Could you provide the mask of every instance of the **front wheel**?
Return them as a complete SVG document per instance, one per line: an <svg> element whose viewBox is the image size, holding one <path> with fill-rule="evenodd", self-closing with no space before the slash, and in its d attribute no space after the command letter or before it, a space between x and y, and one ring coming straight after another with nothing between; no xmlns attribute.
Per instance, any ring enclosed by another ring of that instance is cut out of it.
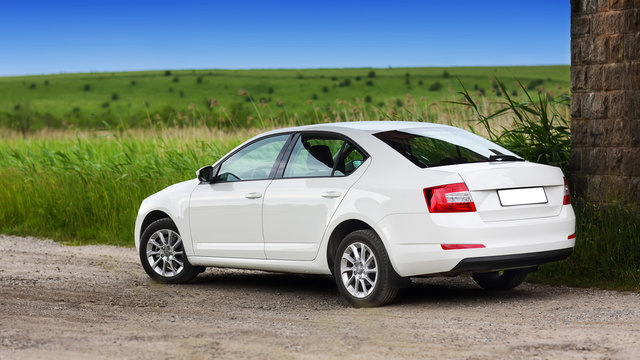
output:
<svg viewBox="0 0 640 360"><path fill-rule="evenodd" d="M381 306L393 301L398 291L392 280L395 274L383 244L378 235L373 230L359 230L351 233L344 238L337 250L334 262L334 274L338 289L342 296L354 307L372 307Z"/></svg>
<svg viewBox="0 0 640 360"><path fill-rule="evenodd" d="M511 270L497 271L491 272L477 273L473 273L472 276L474 280L478 285L487 290L509 290L514 288L522 283L530 271L527 269L515 269Z"/></svg>
<svg viewBox="0 0 640 360"><path fill-rule="evenodd" d="M165 283L184 283L194 279L203 268L199 267L195 267L190 264L186 256L182 240L177 228L171 219L165 218L153 222L144 232L141 238L139 255L144 269L151 278L157 281Z"/></svg>

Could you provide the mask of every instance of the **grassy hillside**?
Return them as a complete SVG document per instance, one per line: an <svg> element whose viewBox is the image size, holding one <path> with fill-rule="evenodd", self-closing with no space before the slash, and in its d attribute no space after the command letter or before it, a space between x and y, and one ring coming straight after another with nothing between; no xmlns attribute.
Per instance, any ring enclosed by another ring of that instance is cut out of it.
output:
<svg viewBox="0 0 640 360"><path fill-rule="evenodd" d="M493 78L497 78L504 82L510 93L518 94L518 80L528 87L543 87L556 93L567 92L569 87L569 66L542 66L538 67L467 67L445 68L327 69L291 70L198 70L68 74L8 77L0 78L0 126L27 131L44 127L61 127L101 128L105 121L111 125L124 124L135 127L161 123L171 125L192 125L196 122L209 126L226 127L251 127L268 118L275 123L308 122L327 117L334 120L339 113L344 121L344 111L352 112L354 105L362 111L381 109L374 116L395 112L414 100L423 105L450 99L461 89L459 82L473 92L493 101L498 90Z"/></svg>

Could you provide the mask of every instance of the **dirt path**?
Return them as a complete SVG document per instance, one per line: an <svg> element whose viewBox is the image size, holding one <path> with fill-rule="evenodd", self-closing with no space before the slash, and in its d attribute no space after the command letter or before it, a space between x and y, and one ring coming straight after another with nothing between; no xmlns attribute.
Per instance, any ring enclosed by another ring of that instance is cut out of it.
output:
<svg viewBox="0 0 640 360"><path fill-rule="evenodd" d="M415 280L412 287L403 291L394 305L375 309L353 309L341 305L332 279L248 271L209 269L191 284L166 286L149 281L138 262L135 250L103 246L64 247L52 241L0 235L0 359L98 359L103 358L206 359L326 359L421 359L426 358L501 359L636 359L640 358L640 294L555 287L527 284L507 293L482 292L469 278Z"/></svg>

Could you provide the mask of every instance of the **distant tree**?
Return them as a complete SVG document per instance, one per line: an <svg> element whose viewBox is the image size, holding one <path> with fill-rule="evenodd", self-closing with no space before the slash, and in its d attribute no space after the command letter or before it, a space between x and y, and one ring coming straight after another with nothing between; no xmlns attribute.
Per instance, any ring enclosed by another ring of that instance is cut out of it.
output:
<svg viewBox="0 0 640 360"><path fill-rule="evenodd" d="M134 86L138 83L134 80L131 80L130 85L132 86Z"/></svg>
<svg viewBox="0 0 640 360"><path fill-rule="evenodd" d="M332 81L337 81L337 77L333 76L331 78Z"/></svg>
<svg viewBox="0 0 640 360"><path fill-rule="evenodd" d="M29 85L29 89L36 89L36 85L35 82L33 82Z"/></svg>
<svg viewBox="0 0 640 360"><path fill-rule="evenodd" d="M406 85L410 85L411 81L410 83L410 78L408 77L405 78L405 83Z"/></svg>
<svg viewBox="0 0 640 360"><path fill-rule="evenodd" d="M444 70L442 76L444 78L450 78L450 75L448 71L446 70Z"/></svg>
<svg viewBox="0 0 640 360"><path fill-rule="evenodd" d="M360 76L356 76L355 79L356 81L360 81L361 79L361 77Z"/></svg>
<svg viewBox="0 0 640 360"><path fill-rule="evenodd" d="M199 84L202 84L203 80L203 76L199 76L196 81L198 85Z"/></svg>
<svg viewBox="0 0 640 360"><path fill-rule="evenodd" d="M273 87L269 87L268 89L268 93L271 94L273 94L275 92Z"/></svg>
<svg viewBox="0 0 640 360"><path fill-rule="evenodd" d="M184 97L184 93L183 90L180 90L179 94L181 98Z"/></svg>
<svg viewBox="0 0 640 360"><path fill-rule="evenodd" d="M351 84L351 83L350 79L346 79L339 83L340 88L341 87L350 86Z"/></svg>
<svg viewBox="0 0 640 360"><path fill-rule="evenodd" d="M299 79L303 79L303 75L302 74L298 74L297 77Z"/></svg>
<svg viewBox="0 0 640 360"><path fill-rule="evenodd" d="M114 92L115 93L112 93L111 99L114 100L114 101L119 99L119 95L118 94Z"/></svg>
<svg viewBox="0 0 640 360"><path fill-rule="evenodd" d="M314 100L318 100L318 95L314 93L311 95L311 99Z"/></svg>
<svg viewBox="0 0 640 360"><path fill-rule="evenodd" d="M175 83L179 82L179 77L175 76L172 81Z"/></svg>
<svg viewBox="0 0 640 360"><path fill-rule="evenodd" d="M102 108L106 108L110 106L110 103L108 102L104 102L101 106Z"/></svg>
<svg viewBox="0 0 640 360"><path fill-rule="evenodd" d="M322 92L327 93L329 90L327 86L323 86L322 88Z"/></svg>
<svg viewBox="0 0 640 360"><path fill-rule="evenodd" d="M91 88L90 84L86 84L83 86L83 90L86 91L90 91L91 89Z"/></svg>
<svg viewBox="0 0 640 360"><path fill-rule="evenodd" d="M364 100L365 100L366 103L371 103L372 101L372 99L370 95L366 95Z"/></svg>
<svg viewBox="0 0 640 360"><path fill-rule="evenodd" d="M164 73L165 76L171 76L171 74L172 74L170 70L166 70Z"/></svg>
<svg viewBox="0 0 640 360"><path fill-rule="evenodd" d="M429 91L435 92L436 91L440 90L442 88L442 84L438 81L437 81L433 83L429 86Z"/></svg>
<svg viewBox="0 0 640 360"><path fill-rule="evenodd" d="M48 86L49 84L49 80L45 80L44 83L45 86Z"/></svg>
<svg viewBox="0 0 640 360"><path fill-rule="evenodd" d="M375 71L369 71L368 76L370 78L375 78L376 76L376 75Z"/></svg>
<svg viewBox="0 0 640 360"><path fill-rule="evenodd" d="M423 85L423 81L421 80L419 80L418 83L419 86L422 86Z"/></svg>
<svg viewBox="0 0 640 360"><path fill-rule="evenodd" d="M366 85L369 86L374 86L374 82L369 80L367 82L366 80Z"/></svg>

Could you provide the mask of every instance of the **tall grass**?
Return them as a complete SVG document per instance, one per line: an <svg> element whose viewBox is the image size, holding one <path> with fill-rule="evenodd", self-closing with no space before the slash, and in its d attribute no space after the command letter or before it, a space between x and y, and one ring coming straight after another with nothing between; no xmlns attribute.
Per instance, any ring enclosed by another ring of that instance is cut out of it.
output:
<svg viewBox="0 0 640 360"><path fill-rule="evenodd" d="M120 135L108 134L77 134L74 138L65 133L49 138L45 136L23 140L3 140L0 145L0 233L44 236L72 243L103 243L121 245L131 245L134 221L141 199L171 184L194 177L194 170L206 164L211 164L230 149L252 134L246 131L236 134L216 133L203 129L184 131L168 130L151 134L132 132Z"/></svg>
<svg viewBox="0 0 640 360"><path fill-rule="evenodd" d="M586 199L574 198L573 207L576 213L576 244L573 255L566 260L541 266L539 271L530 276L531 280L540 282L581 286L594 286L617 289L640 289L640 216L640 204L637 200L625 203L601 204L590 202ZM475 116L470 120L484 130L487 137L531 161L558 166L562 168L565 173L569 172L570 146L570 139L568 113L569 99L565 96L554 98L541 90L533 97L522 84L523 99L513 99L498 80L497 85L503 90L503 100L499 105L488 112L480 107L466 89L461 92L462 100L454 103L472 110Z"/></svg>

